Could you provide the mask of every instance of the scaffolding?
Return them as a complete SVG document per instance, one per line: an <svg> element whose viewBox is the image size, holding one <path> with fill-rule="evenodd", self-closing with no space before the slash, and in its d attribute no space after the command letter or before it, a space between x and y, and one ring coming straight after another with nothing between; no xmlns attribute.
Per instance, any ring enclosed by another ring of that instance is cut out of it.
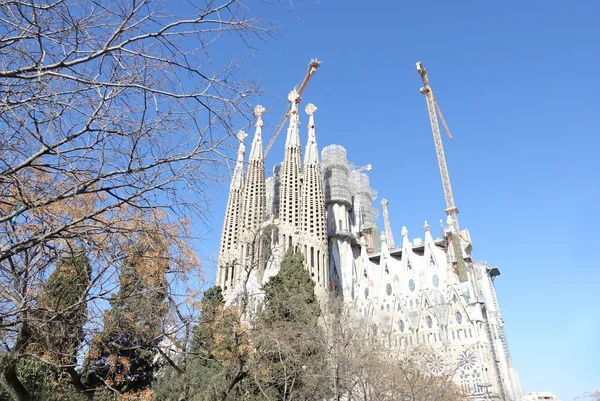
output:
<svg viewBox="0 0 600 401"><path fill-rule="evenodd" d="M350 185L351 191L360 204L360 218L361 228L364 229L373 228L375 224L373 205L373 192L370 186L368 174L356 171L350 172Z"/></svg>
<svg viewBox="0 0 600 401"><path fill-rule="evenodd" d="M338 202L344 203L351 207L352 199L350 190L348 162L345 147L338 145L330 145L323 148L321 155L324 179L324 185L325 203Z"/></svg>

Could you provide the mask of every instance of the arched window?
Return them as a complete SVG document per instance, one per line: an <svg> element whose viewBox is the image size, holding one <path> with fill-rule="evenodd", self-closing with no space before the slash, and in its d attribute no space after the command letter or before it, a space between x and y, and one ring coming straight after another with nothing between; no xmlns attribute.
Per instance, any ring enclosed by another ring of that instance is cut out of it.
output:
<svg viewBox="0 0 600 401"><path fill-rule="evenodd" d="M432 328L432 323L433 325L432 318L429 316L427 316L426 319L426 323L428 328Z"/></svg>
<svg viewBox="0 0 600 401"><path fill-rule="evenodd" d="M463 323L462 322L462 315L458 310L455 315L456 321L459 324Z"/></svg>
<svg viewBox="0 0 600 401"><path fill-rule="evenodd" d="M342 221L340 218L339 222L339 226L338 231L342 231Z"/></svg>

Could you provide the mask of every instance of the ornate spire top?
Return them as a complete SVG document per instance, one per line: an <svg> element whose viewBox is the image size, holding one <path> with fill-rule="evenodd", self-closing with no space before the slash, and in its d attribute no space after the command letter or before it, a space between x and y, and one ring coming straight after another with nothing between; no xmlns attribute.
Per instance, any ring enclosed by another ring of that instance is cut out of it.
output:
<svg viewBox="0 0 600 401"><path fill-rule="evenodd" d="M233 174L230 189L237 189L241 188L243 179L244 163L245 148L244 141L247 135L243 130L240 130L236 136L240 142L237 154L237 159Z"/></svg>
<svg viewBox="0 0 600 401"><path fill-rule="evenodd" d="M318 152L315 133L314 113L318 108L313 104L311 103L306 106L305 111L309 115L308 132L308 140L306 148L305 158L304 162L305 166L310 164L315 165L319 163L318 156Z"/></svg>
<svg viewBox="0 0 600 401"><path fill-rule="evenodd" d="M382 233L380 237L381 242L383 242L387 243L387 235L386 237L385 233Z"/></svg>
<svg viewBox="0 0 600 401"><path fill-rule="evenodd" d="M243 154L245 151L244 139L248 136L243 130L240 130L236 136L240 143L238 151L238 156L241 152Z"/></svg>
<svg viewBox="0 0 600 401"><path fill-rule="evenodd" d="M286 143L286 148L289 147L300 146L299 132L298 127L299 120L298 111L298 104L301 98L295 88L288 94L288 99L291 103L290 108L290 121L287 134Z"/></svg>
<svg viewBox="0 0 600 401"><path fill-rule="evenodd" d="M252 144L250 155L250 161L255 160L263 160L262 132L263 124L262 115L265 110L261 105L257 105L254 110L254 113L257 119L256 124L256 129L254 138Z"/></svg>
<svg viewBox="0 0 600 401"><path fill-rule="evenodd" d="M430 227L427 221L424 222L424 227L423 227L425 232L429 232L430 231Z"/></svg>
<svg viewBox="0 0 600 401"><path fill-rule="evenodd" d="M254 115L256 116L257 120L256 124L256 128L262 128L263 126L263 124L262 115L265 111L264 107L260 105L257 105L254 110Z"/></svg>
<svg viewBox="0 0 600 401"><path fill-rule="evenodd" d="M317 108L314 104L310 103L306 106L305 111L309 117L308 129L309 137L309 141L314 140L312 141L316 140L315 137L315 128L314 117L314 113L317 109Z"/></svg>
<svg viewBox="0 0 600 401"><path fill-rule="evenodd" d="M295 87L288 95L288 100L291 104L290 109L290 114L292 115L297 114L298 110L298 104L300 100L300 97Z"/></svg>
<svg viewBox="0 0 600 401"><path fill-rule="evenodd" d="M406 238L408 235L408 231L405 225L404 227L403 225L402 229L401 234L403 238Z"/></svg>

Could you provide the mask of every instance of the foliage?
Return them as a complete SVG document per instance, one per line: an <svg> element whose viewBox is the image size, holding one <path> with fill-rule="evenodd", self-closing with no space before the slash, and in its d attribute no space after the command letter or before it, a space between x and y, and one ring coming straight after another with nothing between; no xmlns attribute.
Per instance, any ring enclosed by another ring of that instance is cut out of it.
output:
<svg viewBox="0 0 600 401"><path fill-rule="evenodd" d="M83 246L79 246L69 255L61 259L47 281L40 300L40 320L48 322L38 330L37 336L41 343L39 353L44 354L54 363L67 365L74 364L84 337L83 327L87 321L87 307L86 302L91 276L91 267Z"/></svg>
<svg viewBox="0 0 600 401"><path fill-rule="evenodd" d="M301 254L295 254L291 248L282 260L279 272L265 284L264 289L266 294L264 310L260 313L254 328L253 339L259 358L259 371L256 376L260 390L267 398L282 400L308 400L327 399L330 394L329 367L327 362L325 332L319 327L320 307L314 292L314 283L304 265L304 260Z"/></svg>
<svg viewBox="0 0 600 401"><path fill-rule="evenodd" d="M98 343L124 351L123 344L110 340L122 324L123 330L148 337L134 352L149 353L156 322L146 316L131 318L127 300L119 294L121 263L134 245L151 236L163 240L170 269L166 297L200 265L189 245L189 218L201 219L205 214L206 187L218 179L226 158L228 142L234 133L232 122L251 113L250 99L259 90L256 82L242 75L243 62L214 54L226 46L247 46L270 31L271 26L253 17L247 7L237 0L186 2L173 15L169 2L116 0L4 1L0 5L3 34L0 38L0 145L0 342L5 361L0 372L0 382L14 400L28 400L32 397L17 375L19 362L30 354L39 356L43 342L59 347L60 353L44 354L44 361L78 376L81 372L82 350L91 347L92 354L98 350L111 374L99 373L115 384L127 376L142 380L143 374L135 369L136 360L109 360L107 355L117 355L116 350L108 352ZM61 262L63 255L72 253L84 243L90 273L75 275L90 284L80 293L85 283L75 282L73 288L65 287L58 278L75 272L85 264ZM141 301L134 307L147 312L155 299L131 296ZM72 381L79 391L97 390L76 378ZM103 314L109 299L117 312ZM144 277L146 289L152 286L150 277ZM91 386L108 384L93 378ZM80 344L93 338L95 344Z"/></svg>
<svg viewBox="0 0 600 401"><path fill-rule="evenodd" d="M222 292L219 285L211 288L204 293L199 324L194 328L189 353L175 357L160 371L154 387L157 400L187 399L200 401L205 400L235 400L242 390L243 385L242 381L250 375L253 364L254 350L249 341L248 327L240 322L239 312L235 309L224 305ZM189 385L189 391L186 391L186 380Z"/></svg>
<svg viewBox="0 0 600 401"><path fill-rule="evenodd" d="M163 319L166 313L166 306L164 302L166 294L166 286L165 275L168 269L164 244L158 238L149 238L132 249L122 266L119 279L119 290L110 300L111 309L105 312L103 331L94 337L87 359L88 381L92 383L99 380L122 392L139 391L149 387L156 369L156 348L162 338Z"/></svg>
<svg viewBox="0 0 600 401"><path fill-rule="evenodd" d="M59 369L41 360L29 357L20 359L17 365L17 374L24 385L32 396L32 401L83 401L87 398L78 392L71 384L69 376ZM11 399L8 394L0 389L0 401L7 401Z"/></svg>

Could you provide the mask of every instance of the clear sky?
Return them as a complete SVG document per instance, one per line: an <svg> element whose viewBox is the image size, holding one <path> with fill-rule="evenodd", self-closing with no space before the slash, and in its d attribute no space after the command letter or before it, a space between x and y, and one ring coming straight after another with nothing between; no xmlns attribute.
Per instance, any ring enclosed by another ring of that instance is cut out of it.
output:
<svg viewBox="0 0 600 401"><path fill-rule="evenodd" d="M569 401L586 390L600 390L600 301L597 293L600 282L599 241L600 218L594 206L600 199L599 156L600 94L600 1L409 1L368 2L364 1L295 1L289 12L280 7L248 3L266 18L283 24L278 36L256 44L253 58L247 58L246 74L261 78L266 92L258 101L266 107L264 138L267 143L283 112L288 91L301 80L311 57L324 61L304 95L301 111L309 101L319 107L315 115L319 148L334 143L347 147L349 159L358 165L374 164L369 176L380 197L388 198L393 233L399 238L402 225L407 226L410 238L423 237L423 220L429 220L436 237L439 218L444 218L444 200L425 102L414 63L421 60L429 73L431 84L455 139L444 143L461 225L470 229L476 258L498 266L502 275L495 280L512 354L524 391L552 391L564 401ZM217 254L229 182L214 192L208 230L202 227L199 249L202 254ZM282 159L285 130L266 161L269 168ZM301 113L302 139L306 141L306 115ZM215 275L207 262L207 277Z"/></svg>

